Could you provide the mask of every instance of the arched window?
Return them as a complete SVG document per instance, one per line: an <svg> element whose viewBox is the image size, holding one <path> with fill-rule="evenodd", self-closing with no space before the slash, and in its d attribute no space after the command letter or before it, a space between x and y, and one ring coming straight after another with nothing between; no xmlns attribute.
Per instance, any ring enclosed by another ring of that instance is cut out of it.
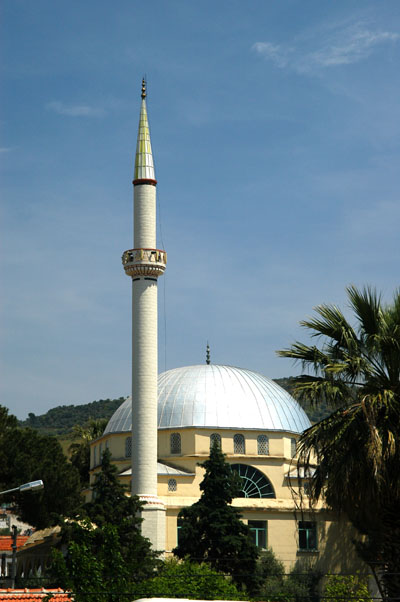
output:
<svg viewBox="0 0 400 602"><path fill-rule="evenodd" d="M269 438L265 435L261 435L257 437L257 445L258 455L268 455L269 453Z"/></svg>
<svg viewBox="0 0 400 602"><path fill-rule="evenodd" d="M234 437L234 453L237 454L245 454L245 440L243 435L239 434L235 434Z"/></svg>
<svg viewBox="0 0 400 602"><path fill-rule="evenodd" d="M240 464L234 464L230 467L237 472L241 478L242 482L242 488L240 497L251 498L276 498L275 493L271 483L267 477L260 471L252 466Z"/></svg>
<svg viewBox="0 0 400 602"><path fill-rule="evenodd" d="M125 456L126 458L130 458L132 454L132 437L130 436L125 439Z"/></svg>
<svg viewBox="0 0 400 602"><path fill-rule="evenodd" d="M170 453L173 454L180 454L181 452L181 435L178 433L172 433L170 436Z"/></svg>
<svg viewBox="0 0 400 602"><path fill-rule="evenodd" d="M295 438L291 438L290 443L291 441L291 456L292 458L296 456L297 448L297 443Z"/></svg>
<svg viewBox="0 0 400 602"><path fill-rule="evenodd" d="M210 437L210 449L212 448L215 443L221 450L221 438L220 434L216 433L212 433Z"/></svg>
<svg viewBox="0 0 400 602"><path fill-rule="evenodd" d="M177 483L176 479L172 479L174 478L168 480L168 491L171 492L176 492L177 490Z"/></svg>

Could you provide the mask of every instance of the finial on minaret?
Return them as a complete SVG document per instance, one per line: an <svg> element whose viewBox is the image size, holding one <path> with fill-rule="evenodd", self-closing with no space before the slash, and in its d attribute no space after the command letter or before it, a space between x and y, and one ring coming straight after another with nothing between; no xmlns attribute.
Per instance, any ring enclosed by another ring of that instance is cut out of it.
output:
<svg viewBox="0 0 400 602"><path fill-rule="evenodd" d="M208 342L207 341L206 352L206 364L209 365L210 365L210 347Z"/></svg>
<svg viewBox="0 0 400 602"><path fill-rule="evenodd" d="M142 81L141 98L144 99L146 98L146 81L144 77L143 77Z"/></svg>

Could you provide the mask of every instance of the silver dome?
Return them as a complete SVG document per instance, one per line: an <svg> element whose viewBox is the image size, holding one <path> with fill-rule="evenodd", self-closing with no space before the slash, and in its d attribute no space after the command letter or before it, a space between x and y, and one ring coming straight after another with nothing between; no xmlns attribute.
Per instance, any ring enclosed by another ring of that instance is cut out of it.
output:
<svg viewBox="0 0 400 602"><path fill-rule="evenodd" d="M230 366L210 365L198 365L173 369L158 375L158 428L173 428L196 427L221 429L226 428L282 431L300 433L311 425L307 415L291 395L273 381L255 372ZM103 433L130 432L132 427L131 408L131 399L129 398L116 410Z"/></svg>

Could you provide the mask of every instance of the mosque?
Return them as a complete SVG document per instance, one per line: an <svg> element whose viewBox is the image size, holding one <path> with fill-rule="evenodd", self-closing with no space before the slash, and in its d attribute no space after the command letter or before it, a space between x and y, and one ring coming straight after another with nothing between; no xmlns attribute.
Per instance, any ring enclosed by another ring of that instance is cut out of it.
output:
<svg viewBox="0 0 400 602"><path fill-rule="evenodd" d="M207 459L211 445L216 441L234 470L240 474L242 486L241 496L233 500L233 505L239 508L244 522L248 523L255 543L261 548L271 547L287 569L297 566L312 566L324 572L356 570L357 563L351 543L352 534L348 526L332 515L321 503L311 510L306 511L300 507L300 496L307 501L307 475L298 474L296 459L296 445L301 432L310 426L309 419L298 403L283 389L272 380L258 373L237 367L211 364L208 348L204 364L176 368L157 375L157 281L166 268L167 253L157 248L155 235L156 217L156 185L146 105L146 87L143 81L134 177L134 247L123 254L123 266L132 283L132 397L126 399L111 418L103 434L91 444L91 484L99 470L103 451L107 448L123 482L144 502L142 532L149 538L156 549L169 553L177 544L179 536L179 510L198 501L204 470L199 464Z"/></svg>

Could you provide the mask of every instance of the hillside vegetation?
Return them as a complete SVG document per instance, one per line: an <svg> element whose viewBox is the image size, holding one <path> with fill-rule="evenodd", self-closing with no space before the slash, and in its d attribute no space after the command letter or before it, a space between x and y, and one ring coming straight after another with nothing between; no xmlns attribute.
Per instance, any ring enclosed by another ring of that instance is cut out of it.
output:
<svg viewBox="0 0 400 602"><path fill-rule="evenodd" d="M79 425L83 426L91 419L109 419L118 407L121 405L125 398L121 397L117 399L103 399L86 404L76 405L66 405L58 406L49 410L44 414L36 416L34 413L29 413L28 418L24 421L19 422L21 426L28 426L43 433L58 435L67 435L72 432L74 426ZM312 423L319 421L331 413L325 402L321 402L316 409L309 406L302 404ZM276 383L293 395L293 384L294 380L292 377L284 378L274 379Z"/></svg>
<svg viewBox="0 0 400 602"><path fill-rule="evenodd" d="M19 422L21 426L27 426L44 433L58 435L64 435L70 433L75 425L84 425L91 419L100 419L104 418L109 419L118 407L121 405L125 398L121 397L117 399L103 399L89 403L78 405L66 405L58 406L49 410L44 414L36 416L34 413L29 413L28 418L24 421Z"/></svg>

